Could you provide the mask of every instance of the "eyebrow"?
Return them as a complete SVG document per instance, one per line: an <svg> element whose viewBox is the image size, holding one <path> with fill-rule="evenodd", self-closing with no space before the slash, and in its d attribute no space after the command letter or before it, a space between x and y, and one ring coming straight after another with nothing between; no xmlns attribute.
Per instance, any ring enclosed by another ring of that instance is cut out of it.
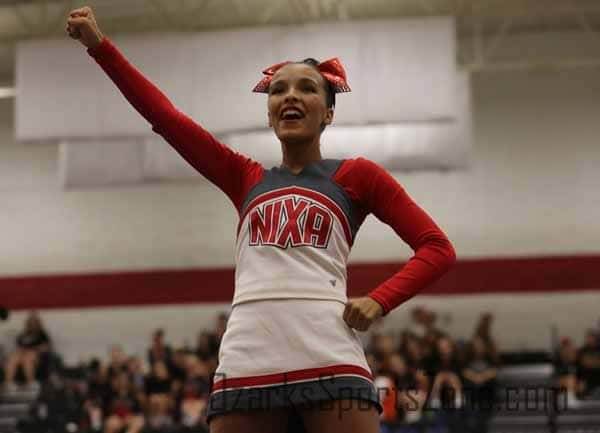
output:
<svg viewBox="0 0 600 433"><path fill-rule="evenodd" d="M312 78L307 77L303 77L298 80L300 82L309 82L318 86L319 85L317 81ZM281 83L285 83L286 81L287 80L279 79L274 81L269 85L274 86L275 86Z"/></svg>

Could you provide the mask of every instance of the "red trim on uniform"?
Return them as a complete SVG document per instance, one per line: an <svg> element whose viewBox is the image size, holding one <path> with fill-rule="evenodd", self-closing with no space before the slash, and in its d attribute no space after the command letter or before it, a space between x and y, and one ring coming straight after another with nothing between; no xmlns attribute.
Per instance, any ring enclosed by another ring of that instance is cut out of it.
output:
<svg viewBox="0 0 600 433"><path fill-rule="evenodd" d="M229 303L233 298L234 268L213 269L173 270L84 274L68 274L45 276L0 277L0 305L14 310L64 308L77 308L204 303L218 302ZM519 258L462 259L445 275L420 293L428 295L473 295L497 293L526 293L575 292L583 290L600 290L600 255L594 256L578 256ZM348 292L350 296L362 296L395 273L402 264L398 262L354 264L348 265L349 283Z"/></svg>
<svg viewBox="0 0 600 433"><path fill-rule="evenodd" d="M373 382L373 377L368 371L361 367L353 365L336 365L326 367L291 371L289 372L239 378L224 378L214 383L212 388L212 392L226 389L257 386L276 385L284 384L304 380L318 379L335 375L359 375Z"/></svg>
<svg viewBox="0 0 600 433"><path fill-rule="evenodd" d="M293 187L287 187L270 191L260 195L250 202L241 216L237 230L238 237L242 226L249 212L262 203L287 195L294 194L308 198L321 204L334 213L342 226L348 245L352 246L352 236L348 219L343 211L335 202L325 195L310 189L295 186Z"/></svg>

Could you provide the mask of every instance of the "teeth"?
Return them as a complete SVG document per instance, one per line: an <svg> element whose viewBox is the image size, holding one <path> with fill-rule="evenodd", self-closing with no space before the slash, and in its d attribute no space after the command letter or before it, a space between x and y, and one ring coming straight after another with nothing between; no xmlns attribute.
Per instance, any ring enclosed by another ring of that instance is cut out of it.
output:
<svg viewBox="0 0 600 433"><path fill-rule="evenodd" d="M298 118L302 117L302 113L298 110L294 109L287 109L282 113L282 117L295 116L299 117Z"/></svg>

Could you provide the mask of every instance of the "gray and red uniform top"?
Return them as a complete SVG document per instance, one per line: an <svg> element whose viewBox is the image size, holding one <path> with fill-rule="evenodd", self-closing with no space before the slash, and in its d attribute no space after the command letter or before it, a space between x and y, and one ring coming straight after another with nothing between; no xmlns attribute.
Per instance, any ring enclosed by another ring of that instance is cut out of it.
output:
<svg viewBox="0 0 600 433"><path fill-rule="evenodd" d="M229 197L240 215L236 248L236 264L234 304L262 299L303 298L346 301L346 263L352 245L360 225L370 212L391 227L415 252L411 259L394 275L367 294L380 304L386 314L443 274L455 261L454 249L444 233L420 207L415 204L398 182L383 169L371 161L361 158L342 160L321 160L308 165L297 175L282 167L267 170L260 164L226 146L188 117L176 109L163 93L132 66L106 37L101 44L88 52L111 78L134 108L152 125L153 130L162 136L195 168Z"/></svg>

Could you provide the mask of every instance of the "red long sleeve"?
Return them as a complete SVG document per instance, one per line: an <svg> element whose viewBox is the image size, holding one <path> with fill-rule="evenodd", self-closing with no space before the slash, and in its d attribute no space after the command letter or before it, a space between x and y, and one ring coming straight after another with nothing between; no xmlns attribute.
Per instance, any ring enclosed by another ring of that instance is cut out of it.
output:
<svg viewBox="0 0 600 433"><path fill-rule="evenodd" d="M415 254L397 273L367 295L382 305L385 314L409 299L446 272L454 263L456 259L455 251L447 237L423 209L419 207L393 177L377 164L362 158L346 161L334 178L364 210L364 214L373 213L378 219L387 224L414 250Z"/></svg>
<svg viewBox="0 0 600 433"><path fill-rule="evenodd" d="M87 50L117 86L121 92L130 103L152 126L153 130L165 138L176 150L179 154L204 176L226 193L239 211L248 190L259 181L263 173L263 169L261 165L227 147L187 116L176 109L166 96L152 83L141 74L117 49L106 37L98 47Z"/></svg>

